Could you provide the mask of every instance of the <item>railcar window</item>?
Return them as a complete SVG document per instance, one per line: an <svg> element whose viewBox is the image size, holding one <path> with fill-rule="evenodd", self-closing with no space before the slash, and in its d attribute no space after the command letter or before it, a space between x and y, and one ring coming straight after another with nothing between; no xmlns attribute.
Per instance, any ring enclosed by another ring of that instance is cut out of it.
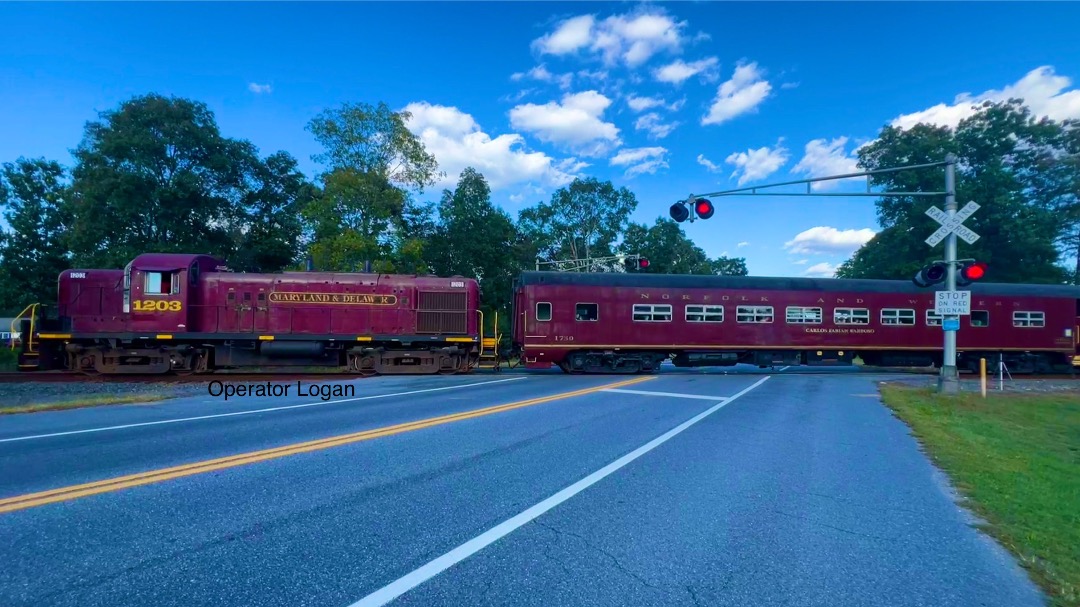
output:
<svg viewBox="0 0 1080 607"><path fill-rule="evenodd" d="M881 323L884 325L915 326L915 309L890 309L886 308L881 310Z"/></svg>
<svg viewBox="0 0 1080 607"><path fill-rule="evenodd" d="M1013 313L1013 323L1014 327L1023 327L1036 328L1045 326L1045 317L1044 312L1028 311L1017 311Z"/></svg>
<svg viewBox="0 0 1080 607"><path fill-rule="evenodd" d="M987 327L989 324L989 311L985 310L971 310L970 323L972 327Z"/></svg>
<svg viewBox="0 0 1080 607"><path fill-rule="evenodd" d="M687 322L712 322L719 323L724 321L724 309L722 305L710 305L706 306L700 305L687 305L685 308L685 318Z"/></svg>
<svg viewBox="0 0 1080 607"><path fill-rule="evenodd" d="M834 308L834 324L869 324L870 315L869 314L869 309L861 308Z"/></svg>
<svg viewBox="0 0 1080 607"><path fill-rule="evenodd" d="M576 303L575 318L578 321L598 321L598 304L592 303Z"/></svg>
<svg viewBox="0 0 1080 607"><path fill-rule="evenodd" d="M926 322L927 326L941 326L943 317L941 315L937 314L935 310L926 310Z"/></svg>
<svg viewBox="0 0 1080 607"><path fill-rule="evenodd" d="M822 321L822 308L818 307L805 307L794 306L786 308L786 322L796 324L820 324Z"/></svg>
<svg viewBox="0 0 1080 607"><path fill-rule="evenodd" d="M149 295L161 295L174 294L179 292L179 273L175 272L146 272L144 283L144 294Z"/></svg>
<svg viewBox="0 0 1080 607"><path fill-rule="evenodd" d="M737 323L772 323L774 315L772 306L737 306Z"/></svg>
<svg viewBox="0 0 1080 607"><path fill-rule="evenodd" d="M633 320L645 322L670 322L672 319L672 306L664 304L651 305L649 304L635 304L633 307Z"/></svg>
<svg viewBox="0 0 1080 607"><path fill-rule="evenodd" d="M538 302L536 305L536 320L541 321L550 321L552 316L552 305L548 302Z"/></svg>

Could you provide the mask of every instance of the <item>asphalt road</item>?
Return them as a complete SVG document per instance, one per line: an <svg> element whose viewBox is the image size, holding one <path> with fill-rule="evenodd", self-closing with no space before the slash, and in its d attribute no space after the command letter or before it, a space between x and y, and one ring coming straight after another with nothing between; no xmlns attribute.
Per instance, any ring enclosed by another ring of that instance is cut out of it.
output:
<svg viewBox="0 0 1080 607"><path fill-rule="evenodd" d="M354 382L356 396L341 399L200 397L162 403L0 417L0 606L232 605L348 607L383 604L418 605L787 605L869 606L966 605L1019 607L1042 604L1041 595L1007 554L978 532L901 423L878 402L872 377L862 374L719 374L666 373L609 391L600 389L635 377L508 373L465 377L379 378Z"/></svg>

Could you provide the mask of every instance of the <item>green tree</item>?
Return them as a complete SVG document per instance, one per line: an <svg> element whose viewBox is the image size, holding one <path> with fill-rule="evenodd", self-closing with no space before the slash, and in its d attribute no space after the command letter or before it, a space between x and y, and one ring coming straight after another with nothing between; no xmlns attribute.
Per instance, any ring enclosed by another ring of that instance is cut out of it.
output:
<svg viewBox="0 0 1080 607"><path fill-rule="evenodd" d="M52 303L56 301L58 276L62 271L71 267L66 238L69 219L64 199L67 193L66 172L57 162L40 159L19 158L16 162L0 165L0 206L10 227L0 244L0 307L13 315L30 303Z"/></svg>
<svg viewBox="0 0 1080 607"><path fill-rule="evenodd" d="M645 272L667 274L704 274L747 275L745 259L721 257L711 260L705 252L686 236L680 224L672 220L660 217L651 228L634 222L630 224L619 248L621 253L627 255L640 254L651 262Z"/></svg>
<svg viewBox="0 0 1080 607"><path fill-rule="evenodd" d="M629 218L638 203L633 193L625 187L617 188L609 181L600 181L595 178L577 178L571 184L556 191L548 202L523 210L519 216L519 228L541 257L550 260L575 260L611 256L614 245L629 224Z"/></svg>
<svg viewBox="0 0 1080 607"><path fill-rule="evenodd" d="M984 104L976 114L960 122L956 129L920 124L906 130L886 126L877 140L859 151L859 167L868 170L941 161L947 153L955 153L960 160L956 166L957 201L960 206L973 199L983 207L965 223L982 236L972 245L958 241L958 257L980 259L989 263L988 280L1003 282L1060 282L1063 278L1055 242L1060 228L1050 211L1030 198L1032 165L1037 155L1028 152L1054 145L1059 127L1045 120L1035 120L1019 100ZM933 250L922 241L939 226L924 213L933 202L921 197L887 197L876 202L881 231L838 269L837 277L909 279L925 264L942 257L941 246ZM945 171L941 168L906 171L876 176L873 183L891 190L942 191Z"/></svg>
<svg viewBox="0 0 1080 607"><path fill-rule="evenodd" d="M323 175L322 193L303 208L303 216L310 230L311 244L309 250L317 269L325 271L360 271L367 261L389 260L393 251L391 228L394 221L400 219L406 206L406 193L375 173L342 168Z"/></svg>
<svg viewBox="0 0 1080 607"><path fill-rule="evenodd" d="M292 239L292 227L281 229L272 226L258 238L245 238L252 224L283 203L279 186L297 190L295 169L287 155L280 153L262 163L251 143L222 137L211 111L202 103L180 98L149 94L125 102L86 125L83 140L75 152L71 202L71 247L77 263L94 267L121 267L137 255L146 252L203 252L231 259L243 247L247 248L241 262L276 265L291 245L279 239Z"/></svg>
<svg viewBox="0 0 1080 607"><path fill-rule="evenodd" d="M520 267L512 252L518 234L510 216L491 202L490 189L483 175L469 166L462 172L454 190L445 190L439 205L439 221L431 239L428 258L435 273L443 276L458 274L477 279L481 285L484 307L489 310L505 306L511 298L513 280Z"/></svg>
<svg viewBox="0 0 1080 607"><path fill-rule="evenodd" d="M426 187L434 184L437 177L441 177L435 157L427 152L421 140L407 128L406 123L412 115L405 111L395 112L381 102L376 106L364 103L345 103L338 108L323 111L310 121L307 128L325 149L323 153L315 155L313 159L326 165L329 170L347 169L363 173L373 173L395 185L414 188L421 192Z"/></svg>
<svg viewBox="0 0 1080 607"><path fill-rule="evenodd" d="M301 210L318 197L320 191L298 170L296 160L285 152L278 152L251 167L247 184L241 203L245 216L242 228L236 238L238 245L236 253L230 258L229 265L234 271L277 272L296 263L300 252L302 231Z"/></svg>
<svg viewBox="0 0 1080 607"><path fill-rule="evenodd" d="M384 102L375 106L358 102L323 111L310 121L307 128L324 148L323 152L312 157L328 169L321 177L323 194L306 206L303 212L310 237L309 251L320 269L354 271L362 268L368 260L376 271L424 271L424 237L415 233L431 228L421 217L429 208L412 202L408 189L421 193L440 176L435 158L427 152L421 140L407 128L408 112L394 112Z"/></svg>

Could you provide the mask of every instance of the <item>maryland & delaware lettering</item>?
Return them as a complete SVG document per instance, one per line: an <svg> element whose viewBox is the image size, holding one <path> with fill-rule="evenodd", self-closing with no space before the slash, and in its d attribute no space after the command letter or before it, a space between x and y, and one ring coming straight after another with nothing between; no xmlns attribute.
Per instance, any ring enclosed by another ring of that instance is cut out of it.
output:
<svg viewBox="0 0 1080 607"><path fill-rule="evenodd" d="M296 392L290 393L292 385L283 383L245 384L231 384L216 380L208 383L208 391L211 396L223 396L226 401L231 397L286 397L294 395L302 397L318 397L324 401L337 397L348 397L355 396L355 386L351 384L305 384L298 379L295 384Z"/></svg>

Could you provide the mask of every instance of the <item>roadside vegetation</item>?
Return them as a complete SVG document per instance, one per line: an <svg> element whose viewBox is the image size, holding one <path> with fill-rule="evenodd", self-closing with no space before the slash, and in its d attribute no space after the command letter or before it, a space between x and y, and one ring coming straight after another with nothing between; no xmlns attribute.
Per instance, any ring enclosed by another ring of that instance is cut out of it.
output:
<svg viewBox="0 0 1080 607"><path fill-rule="evenodd" d="M109 395L82 397L37 404L28 404L13 406L0 405L0 415L62 410L110 405L137 403L146 403L162 401L174 397L170 395L152 394L134 395Z"/></svg>
<svg viewBox="0 0 1080 607"><path fill-rule="evenodd" d="M1080 607L1080 392L1041 394L991 393L984 399L979 394L941 395L929 390L883 384L881 391L884 401L911 429L933 461L949 475L956 489L969 500L967 505L987 522L981 527L1012 552L1051 598L1055 607Z"/></svg>

